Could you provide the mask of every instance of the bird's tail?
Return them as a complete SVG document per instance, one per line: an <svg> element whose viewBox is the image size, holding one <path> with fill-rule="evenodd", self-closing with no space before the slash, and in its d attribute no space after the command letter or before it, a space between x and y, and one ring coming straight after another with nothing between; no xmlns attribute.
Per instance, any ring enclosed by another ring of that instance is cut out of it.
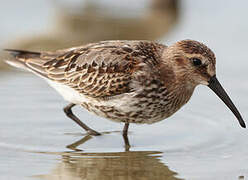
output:
<svg viewBox="0 0 248 180"><path fill-rule="evenodd" d="M14 57L4 61L7 61L5 62L12 66L26 70L29 70L28 65L27 67L26 61L31 58L38 58L40 57L40 53L38 52L25 51L21 50L9 49L4 49L4 51L7 51Z"/></svg>
<svg viewBox="0 0 248 180"><path fill-rule="evenodd" d="M30 71L38 75L45 76L45 71L43 68L43 64L47 61L42 58L41 57L41 53L39 52L35 52L19 50L11 49L5 49L5 51L7 51L14 57L4 61L12 66L23 69L29 71Z"/></svg>

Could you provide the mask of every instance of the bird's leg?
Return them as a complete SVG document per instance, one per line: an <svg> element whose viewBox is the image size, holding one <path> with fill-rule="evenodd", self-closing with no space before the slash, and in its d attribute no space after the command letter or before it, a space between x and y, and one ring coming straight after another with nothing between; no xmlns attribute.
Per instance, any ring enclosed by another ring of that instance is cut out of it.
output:
<svg viewBox="0 0 248 180"><path fill-rule="evenodd" d="M70 118L80 126L87 131L88 134L96 136L98 135L102 135L100 133L92 129L85 124L78 118L74 115L71 109L73 108L71 107L73 107L77 104L70 103L70 104L65 107L64 106L64 111L66 115Z"/></svg>
<svg viewBox="0 0 248 180"><path fill-rule="evenodd" d="M129 122L125 122L125 124L123 130L123 136L127 136L128 132Z"/></svg>
<svg viewBox="0 0 248 180"><path fill-rule="evenodd" d="M129 151L130 147L128 136L128 130L129 124L127 121L124 126L123 131L122 133L125 144L125 151Z"/></svg>

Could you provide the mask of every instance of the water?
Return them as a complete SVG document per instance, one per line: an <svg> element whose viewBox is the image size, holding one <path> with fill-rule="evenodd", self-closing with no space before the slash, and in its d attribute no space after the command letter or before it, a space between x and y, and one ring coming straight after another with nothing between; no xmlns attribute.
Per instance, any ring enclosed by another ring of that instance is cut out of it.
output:
<svg viewBox="0 0 248 180"><path fill-rule="evenodd" d="M74 179L156 179L199 179L203 180L214 179L245 179L248 175L248 133L246 129L240 128L236 119L220 100L207 87L199 86L188 104L170 118L161 122L151 125L131 125L129 139L131 147L129 152L125 152L124 141L121 135L122 125L95 116L78 107L73 111L89 126L101 132L107 132L102 136L89 138L79 127L65 116L62 109L67 103L51 88L41 79L28 73L12 72L0 72L0 97L1 101L0 110L1 115L0 126L0 179ZM192 0L181 4L182 8L179 21L175 29L165 38L159 41L169 44L180 39L190 38L205 42L213 49L217 57L217 75L243 116L246 122L248 115L247 93L248 89L247 78L247 35L248 25L246 21L248 15L247 8L248 2L237 3L233 1L205 1L197 2Z"/></svg>

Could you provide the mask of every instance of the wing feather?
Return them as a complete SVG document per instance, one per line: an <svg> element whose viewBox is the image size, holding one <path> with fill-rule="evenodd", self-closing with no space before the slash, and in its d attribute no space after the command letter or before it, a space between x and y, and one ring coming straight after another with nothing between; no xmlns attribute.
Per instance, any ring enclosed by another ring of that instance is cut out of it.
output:
<svg viewBox="0 0 248 180"><path fill-rule="evenodd" d="M162 45L150 42L142 41L106 41L104 42L94 43L79 47L56 51L57 52L47 52L41 53L39 57L33 58L26 57L24 61L27 67L42 74L45 77L49 79L66 85L87 96L101 98L127 93L132 91L130 84L135 77L135 73L142 70L144 66L154 66L158 61L160 57L160 49L165 47Z"/></svg>

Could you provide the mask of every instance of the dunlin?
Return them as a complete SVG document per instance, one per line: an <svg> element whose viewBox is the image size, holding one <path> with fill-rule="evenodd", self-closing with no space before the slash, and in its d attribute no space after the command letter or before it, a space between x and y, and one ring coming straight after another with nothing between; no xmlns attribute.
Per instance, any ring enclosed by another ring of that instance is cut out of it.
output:
<svg viewBox="0 0 248 180"><path fill-rule="evenodd" d="M182 40L170 46L166 46L158 43L147 41L105 41L53 52L34 52L6 49L15 57L7 61L10 64L30 71L43 78L63 96L70 104L64 108L65 114L92 135L101 135L98 132L90 128L74 115L71 109L76 105L79 105L99 116L112 120L125 123L123 134L127 135L129 123L154 123L169 117L173 114L188 102L196 86L200 84L206 85L212 89L230 109L234 114L243 128L247 127L240 114L217 79L215 69L216 62L214 53L206 46L199 42L191 40Z"/></svg>

